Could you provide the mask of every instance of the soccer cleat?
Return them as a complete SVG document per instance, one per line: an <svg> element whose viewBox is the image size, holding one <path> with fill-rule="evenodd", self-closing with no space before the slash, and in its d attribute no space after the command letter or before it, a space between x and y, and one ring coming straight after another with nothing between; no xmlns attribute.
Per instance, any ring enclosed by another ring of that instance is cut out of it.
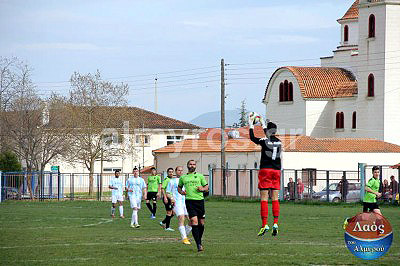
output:
<svg viewBox="0 0 400 266"><path fill-rule="evenodd" d="M345 219L343 223L343 229L346 230L348 223L348 221L349 217L345 218Z"/></svg>
<svg viewBox="0 0 400 266"><path fill-rule="evenodd" d="M201 245L199 245L197 246L198 252L200 252L204 251L204 247Z"/></svg>
<svg viewBox="0 0 400 266"><path fill-rule="evenodd" d="M150 216L151 221L152 220L156 219L156 216L152 214Z"/></svg>
<svg viewBox="0 0 400 266"><path fill-rule="evenodd" d="M121 215L120 218L124 219L126 217L123 215Z"/></svg>
<svg viewBox="0 0 400 266"><path fill-rule="evenodd" d="M272 236L276 236L278 233L278 225L275 223L272 228L273 229L272 234Z"/></svg>
<svg viewBox="0 0 400 266"><path fill-rule="evenodd" d="M170 231L171 232L176 231L174 229L170 228L165 228L165 231Z"/></svg>
<svg viewBox="0 0 400 266"><path fill-rule="evenodd" d="M259 230L258 236L263 236L265 233L269 231L269 226L267 225L263 226L265 227L261 227L260 232Z"/></svg>
<svg viewBox="0 0 400 266"><path fill-rule="evenodd" d="M188 238L184 238L182 241L182 243L186 245L190 245L191 243Z"/></svg>
<svg viewBox="0 0 400 266"><path fill-rule="evenodd" d="M162 222L159 223L161 227L165 229L165 224Z"/></svg>
<svg viewBox="0 0 400 266"><path fill-rule="evenodd" d="M130 224L131 229L132 228L135 228L135 225L134 224Z"/></svg>
<svg viewBox="0 0 400 266"><path fill-rule="evenodd" d="M141 225L137 224L136 223L135 228L139 228L140 226Z"/></svg>

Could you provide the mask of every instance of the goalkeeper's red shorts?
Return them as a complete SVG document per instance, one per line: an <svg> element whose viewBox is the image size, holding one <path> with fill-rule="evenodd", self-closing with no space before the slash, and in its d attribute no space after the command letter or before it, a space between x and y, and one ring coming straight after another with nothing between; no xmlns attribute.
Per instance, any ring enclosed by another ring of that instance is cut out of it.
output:
<svg viewBox="0 0 400 266"><path fill-rule="evenodd" d="M280 190L280 178L281 172L280 170L263 168L259 170L258 177L259 181L258 184L258 188L261 189L273 189Z"/></svg>

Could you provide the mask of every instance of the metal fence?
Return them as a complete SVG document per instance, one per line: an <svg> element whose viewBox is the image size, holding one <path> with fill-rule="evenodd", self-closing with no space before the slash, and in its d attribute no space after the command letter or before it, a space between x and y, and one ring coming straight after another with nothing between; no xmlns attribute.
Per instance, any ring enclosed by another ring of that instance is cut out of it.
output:
<svg viewBox="0 0 400 266"><path fill-rule="evenodd" d="M111 191L109 188L110 181L115 174L93 173L93 181L92 190L90 190L90 174L86 173L75 173L31 172L33 173L24 172L0 173L1 177L0 188L1 194L0 201L13 199L18 200L26 199L51 200L73 200L77 199L98 200L109 200L111 197ZM123 178L124 183L133 174L121 173L120 178ZM141 175L147 184L147 179L148 175ZM166 176L165 172L161 173L162 179ZM206 178L208 181L208 174Z"/></svg>
<svg viewBox="0 0 400 266"><path fill-rule="evenodd" d="M319 170L315 169L283 169L281 172L281 187L279 196L280 200L292 201L311 200L326 202L357 202L363 199L366 182L372 177L372 166L360 164L358 171ZM210 169L210 194L217 196L227 196L257 198L260 196L258 186L258 169L227 169L223 171L220 169ZM380 166L381 172L381 180L387 179L393 175L397 183L400 177L400 169L392 169L388 166ZM387 201L383 196L380 200ZM381 193L383 188L381 184ZM391 199L396 197L392 195Z"/></svg>
<svg viewBox="0 0 400 266"><path fill-rule="evenodd" d="M16 173L1 173L0 189L1 193L1 200L17 199L64 200L84 199L91 200L110 200L111 192L108 186L113 174L94 173L92 189L90 191L90 175L86 173L72 173L36 172L30 173L24 172ZM359 171L320 170L314 169L285 169L281 171L281 179L280 200L293 201L310 200L332 202L357 202L363 199L366 182L372 177L372 165L359 164ZM210 186L210 195L219 196L228 196L248 198L256 198L260 197L258 186L258 169L228 169L223 172L221 169L210 169L208 175L205 176ZM397 191L385 190L386 179L389 185L391 175L398 183L400 176L400 169L393 169L388 166L380 166L380 176L381 184L380 189L383 194L381 201L393 201L399 190L399 184ZM124 182L129 178L130 174L126 173L120 175ZM147 175L142 175L147 184ZM164 171L161 175L164 179L166 175Z"/></svg>

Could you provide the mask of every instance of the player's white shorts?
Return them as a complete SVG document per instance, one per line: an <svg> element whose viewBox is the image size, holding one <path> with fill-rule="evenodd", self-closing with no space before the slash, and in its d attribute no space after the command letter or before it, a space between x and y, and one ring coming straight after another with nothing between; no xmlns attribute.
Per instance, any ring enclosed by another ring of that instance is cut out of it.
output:
<svg viewBox="0 0 400 266"><path fill-rule="evenodd" d="M112 203L116 203L118 201L122 202L124 200L122 195L112 195Z"/></svg>
<svg viewBox="0 0 400 266"><path fill-rule="evenodd" d="M140 209L141 207L141 199L136 198L136 197L131 196L129 197L130 201L131 208L135 208Z"/></svg>
<svg viewBox="0 0 400 266"><path fill-rule="evenodd" d="M188 214L185 204L175 204L174 208L173 209L173 210L177 216L184 215L188 215Z"/></svg>

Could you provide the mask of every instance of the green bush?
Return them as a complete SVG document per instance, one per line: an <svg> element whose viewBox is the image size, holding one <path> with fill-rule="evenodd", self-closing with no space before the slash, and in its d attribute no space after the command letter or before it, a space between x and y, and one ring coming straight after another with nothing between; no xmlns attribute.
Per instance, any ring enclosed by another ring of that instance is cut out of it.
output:
<svg viewBox="0 0 400 266"><path fill-rule="evenodd" d="M5 151L5 152L0 153L0 171L7 172L12 172L21 171L21 165L17 157L14 152L9 151Z"/></svg>

